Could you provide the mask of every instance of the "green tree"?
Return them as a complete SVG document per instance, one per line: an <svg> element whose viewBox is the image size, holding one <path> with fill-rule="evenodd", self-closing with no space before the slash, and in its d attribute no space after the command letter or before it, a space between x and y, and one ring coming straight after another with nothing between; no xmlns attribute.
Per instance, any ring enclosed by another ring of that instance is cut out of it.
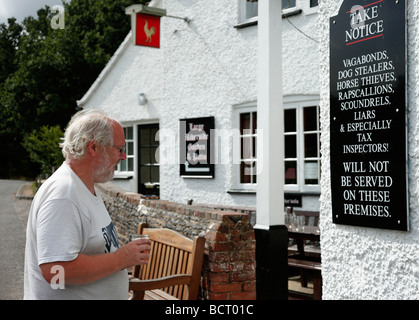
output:
<svg viewBox="0 0 419 320"><path fill-rule="evenodd" d="M0 159L0 177L5 178L18 175L35 176L40 166L32 162L22 146L23 138L44 126L59 126L62 130L76 110L76 101L81 98L94 81L130 30L130 18L125 15L125 8L132 4L141 2L134 0L74 0L63 3L65 10L65 29L51 29L50 22L55 13L51 13L48 6L37 11L37 17L26 17L21 25L16 23L16 19L8 19L8 25L0 25L0 64L0 148L7 151L7 156Z"/></svg>
<svg viewBox="0 0 419 320"><path fill-rule="evenodd" d="M15 57L21 35L23 28L20 24L17 23L15 18L9 18L7 25L3 23L0 26L0 83L4 82L8 75L12 73L16 70L16 62Z"/></svg>

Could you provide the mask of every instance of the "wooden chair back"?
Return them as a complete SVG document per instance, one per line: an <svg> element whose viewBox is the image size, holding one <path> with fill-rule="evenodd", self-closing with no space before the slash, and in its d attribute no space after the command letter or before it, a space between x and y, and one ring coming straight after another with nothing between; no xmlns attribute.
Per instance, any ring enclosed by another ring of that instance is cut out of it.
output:
<svg viewBox="0 0 419 320"><path fill-rule="evenodd" d="M134 266L132 276L143 282L145 290L160 289L169 295L181 300L193 300L197 299L200 281L205 241L204 237L197 237L194 239L190 239L175 231L168 229L146 228L146 224L140 224L138 231L139 234L148 234L151 241L151 249L148 264L140 266ZM150 284L149 288L146 284Z"/></svg>

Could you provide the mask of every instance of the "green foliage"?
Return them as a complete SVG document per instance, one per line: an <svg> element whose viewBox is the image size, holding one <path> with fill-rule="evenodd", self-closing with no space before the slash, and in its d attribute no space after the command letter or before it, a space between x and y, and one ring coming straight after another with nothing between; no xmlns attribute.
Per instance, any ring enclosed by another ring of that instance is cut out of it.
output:
<svg viewBox="0 0 419 320"><path fill-rule="evenodd" d="M60 140L63 136L63 133L59 126L50 127L46 126L42 126L39 131L34 130L33 132L25 136L22 145L28 153L32 161L39 164L41 169L41 173L52 173L53 169L61 165L64 160L61 150L59 146Z"/></svg>
<svg viewBox="0 0 419 320"><path fill-rule="evenodd" d="M8 76L16 70L16 64L15 57L17 49L20 39L23 27L17 23L15 18L9 18L8 21L8 26L5 24L0 24L0 83L4 81Z"/></svg>
<svg viewBox="0 0 419 320"><path fill-rule="evenodd" d="M39 165L26 155L22 147L24 137L44 126L59 126L62 130L76 110L76 103L87 91L130 30L130 19L125 13L125 8L132 4L150 2L133 0L73 0L63 3L65 10L65 29L51 29L50 22L55 13L51 13L48 6L38 10L37 17L26 17L21 25L13 18L9 19L7 24L0 24L0 150L7 150L7 156L0 159L0 179L19 175L36 176Z"/></svg>

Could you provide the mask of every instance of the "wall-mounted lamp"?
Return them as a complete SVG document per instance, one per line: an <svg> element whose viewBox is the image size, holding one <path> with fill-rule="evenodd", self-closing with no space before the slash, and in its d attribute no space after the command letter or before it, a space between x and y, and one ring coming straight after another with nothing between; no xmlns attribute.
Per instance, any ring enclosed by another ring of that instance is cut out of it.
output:
<svg viewBox="0 0 419 320"><path fill-rule="evenodd" d="M144 93L140 93L138 96L138 101L140 106L145 106L147 101L147 99Z"/></svg>

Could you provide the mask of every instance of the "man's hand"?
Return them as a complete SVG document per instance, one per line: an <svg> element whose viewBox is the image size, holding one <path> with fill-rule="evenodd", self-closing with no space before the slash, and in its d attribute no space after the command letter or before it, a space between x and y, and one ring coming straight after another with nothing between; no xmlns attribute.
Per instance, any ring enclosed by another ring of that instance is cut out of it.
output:
<svg viewBox="0 0 419 320"><path fill-rule="evenodd" d="M125 268L131 267L135 265L143 265L148 263L149 253L151 249L151 241L147 239L137 239L139 240L134 240L130 242L126 245L117 250L115 253L120 255L120 258Z"/></svg>

